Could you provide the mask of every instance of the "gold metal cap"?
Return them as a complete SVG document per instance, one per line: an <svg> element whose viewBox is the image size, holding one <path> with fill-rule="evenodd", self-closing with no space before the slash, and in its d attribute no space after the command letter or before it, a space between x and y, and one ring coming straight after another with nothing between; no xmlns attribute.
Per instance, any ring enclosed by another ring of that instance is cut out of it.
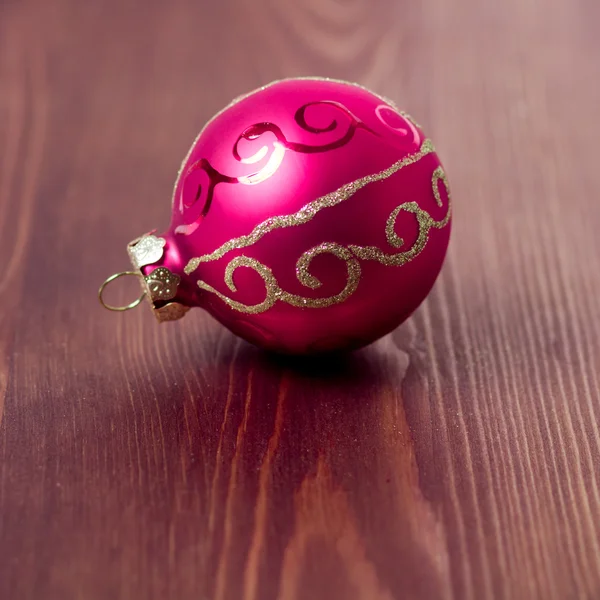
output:
<svg viewBox="0 0 600 600"><path fill-rule="evenodd" d="M135 271L126 271L115 274L106 279L100 287L98 293L100 303L108 310L122 312L136 308L146 298L149 302L158 321L163 322L176 320L182 318L190 308L177 302L168 302L177 295L177 289L181 280L180 276L172 272L164 266L158 267L147 275L143 274L142 267L153 264L160 260L163 256L166 240L150 233L131 242L127 248L130 259ZM111 305L105 302L103 297L104 291L108 284L124 276L133 276L139 279L142 289L142 293L139 298L127 305L119 307Z"/></svg>

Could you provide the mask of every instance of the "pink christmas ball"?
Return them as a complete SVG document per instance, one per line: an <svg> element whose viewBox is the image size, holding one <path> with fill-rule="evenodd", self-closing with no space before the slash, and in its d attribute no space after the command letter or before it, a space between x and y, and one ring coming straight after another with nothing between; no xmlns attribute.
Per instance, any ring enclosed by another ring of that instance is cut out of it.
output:
<svg viewBox="0 0 600 600"><path fill-rule="evenodd" d="M183 162L175 185L171 226L162 236L146 236L129 245L134 265L142 271L159 319L182 317L188 307L202 307L233 332L258 346L287 353L304 354L364 346L396 328L419 306L436 280L445 256L450 234L450 193L445 173L432 144L416 123L387 100L355 84L321 79L291 79L273 83L239 98L214 117L196 139Z"/></svg>

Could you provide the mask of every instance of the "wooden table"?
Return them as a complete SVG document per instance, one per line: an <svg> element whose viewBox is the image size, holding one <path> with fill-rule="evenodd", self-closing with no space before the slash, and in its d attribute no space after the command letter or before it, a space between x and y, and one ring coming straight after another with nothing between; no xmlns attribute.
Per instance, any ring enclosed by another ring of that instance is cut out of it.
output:
<svg viewBox="0 0 600 600"><path fill-rule="evenodd" d="M600 599L600 174L597 139L600 135L600 4L594 0L420 0L327 0L147 1L6 0L0 7L0 297L0 595L3 600L140 599L211 600ZM311 74L356 80L394 99L425 125L446 164L455 197L455 222L449 259L432 294L413 318L388 337L355 355L320 363L272 358L240 341L201 311L160 327L147 309L116 316L101 309L94 295L107 274L127 268L125 244L139 233L168 224L171 187L180 161L201 124L233 97L278 77Z"/></svg>

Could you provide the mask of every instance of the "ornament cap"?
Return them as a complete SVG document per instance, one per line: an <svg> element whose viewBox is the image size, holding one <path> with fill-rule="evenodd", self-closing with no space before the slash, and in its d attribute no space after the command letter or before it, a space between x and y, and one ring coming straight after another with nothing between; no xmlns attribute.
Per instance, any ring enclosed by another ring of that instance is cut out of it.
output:
<svg viewBox="0 0 600 600"><path fill-rule="evenodd" d="M124 312L136 308L146 298L149 302L159 323L181 319L190 308L178 302L171 301L177 294L181 278L166 267L160 266L145 274L142 268L151 266L162 258L166 240L150 233L136 239L129 243L127 248L132 265L136 270L117 273L107 278L98 291L99 300L103 307L111 311ZM114 306L105 302L103 295L106 287L114 281L125 276L133 276L138 278L143 292L138 299L125 306Z"/></svg>

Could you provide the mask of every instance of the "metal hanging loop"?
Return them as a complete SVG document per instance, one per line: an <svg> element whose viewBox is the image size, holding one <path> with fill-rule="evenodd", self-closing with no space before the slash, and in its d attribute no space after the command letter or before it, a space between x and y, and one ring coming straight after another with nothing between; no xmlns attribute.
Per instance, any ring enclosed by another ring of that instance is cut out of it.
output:
<svg viewBox="0 0 600 600"><path fill-rule="evenodd" d="M117 273L107 278L100 287L98 293L98 297L100 302L103 307L111 311L122 312L130 310L137 307L142 302L148 293L144 291L140 297L126 306L118 307L107 304L103 298L103 293L107 285L120 278L126 276L134 276L138 278L141 277L140 273L133 271L127 271L123 272Z"/></svg>

